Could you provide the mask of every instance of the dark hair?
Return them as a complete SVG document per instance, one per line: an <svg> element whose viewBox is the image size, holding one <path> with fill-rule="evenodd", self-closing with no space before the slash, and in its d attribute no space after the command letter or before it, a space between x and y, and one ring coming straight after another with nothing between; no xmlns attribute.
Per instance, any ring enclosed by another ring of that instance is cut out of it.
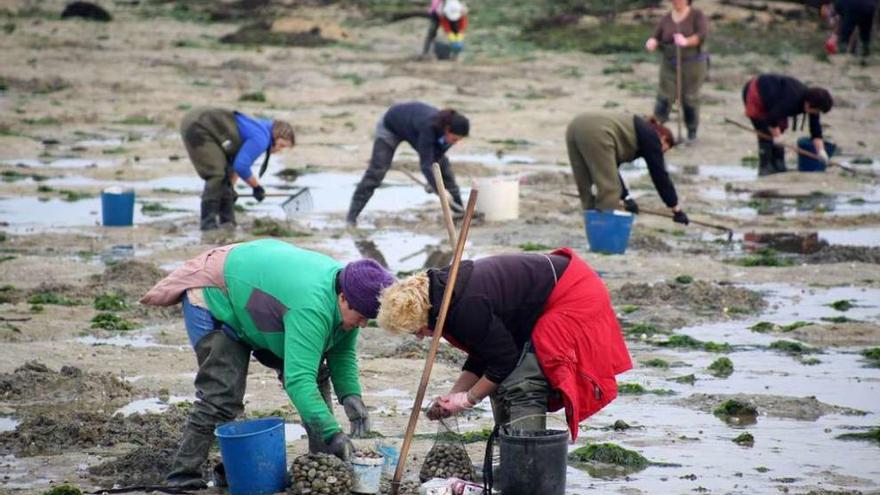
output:
<svg viewBox="0 0 880 495"><path fill-rule="evenodd" d="M284 139L290 141L291 145L295 145L295 134L293 128L288 122L280 120L273 120L272 133L273 140Z"/></svg>
<svg viewBox="0 0 880 495"><path fill-rule="evenodd" d="M464 137L469 136L469 120L463 115L452 109L448 108L438 112L434 119L434 127L443 131L448 130L454 134Z"/></svg>
<svg viewBox="0 0 880 495"><path fill-rule="evenodd" d="M674 136L672 132L669 128L665 126L654 116L648 116L644 118L648 124L652 127L657 134L661 141L661 143L664 141L668 142L670 148L676 145Z"/></svg>
<svg viewBox="0 0 880 495"><path fill-rule="evenodd" d="M807 90L805 101L810 104L810 106L819 110L823 113L827 113L833 106L833 99L830 93L826 89L818 87L812 87Z"/></svg>

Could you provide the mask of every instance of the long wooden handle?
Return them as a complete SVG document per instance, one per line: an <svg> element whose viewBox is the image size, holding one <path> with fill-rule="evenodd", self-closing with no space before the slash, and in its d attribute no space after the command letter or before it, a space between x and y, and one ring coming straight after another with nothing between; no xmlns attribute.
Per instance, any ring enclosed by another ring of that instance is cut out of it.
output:
<svg viewBox="0 0 880 495"><path fill-rule="evenodd" d="M442 172L439 164L435 162L432 167L433 174L442 210L442 214L446 227L450 245L450 248L454 249L456 245L456 238L453 220L451 210L449 204L449 200L442 176Z"/></svg>
<svg viewBox="0 0 880 495"><path fill-rule="evenodd" d="M458 273L460 264L474 211L478 192L476 189L471 189L467 206L454 254L446 286L437 319L418 390L414 402L401 449L397 466L391 485L391 495L397 495L405 467L406 461L422 406L426 390L445 323Z"/></svg>
<svg viewBox="0 0 880 495"><path fill-rule="evenodd" d="M682 100L682 66L681 47L676 44L676 89L677 95L676 95L678 111L677 128L677 142L682 142L682 136L683 105Z"/></svg>
<svg viewBox="0 0 880 495"><path fill-rule="evenodd" d="M705 222L689 218L689 222L694 224L716 229L725 231L728 235L728 239L732 240L733 231L732 229L723 225ZM643 213L672 219L674 216L665 212L639 207L640 214Z"/></svg>
<svg viewBox="0 0 880 495"><path fill-rule="evenodd" d="M763 139L771 141L773 140L773 136L756 129L751 128L729 118L725 118L725 123L731 124L742 129L753 133ZM822 162L824 160L817 154L803 149L797 146L786 143L782 143L784 147L792 150L799 154ZM826 163L831 166L836 166L852 174L856 175L861 173L863 175L874 175L859 171L835 161L830 160Z"/></svg>

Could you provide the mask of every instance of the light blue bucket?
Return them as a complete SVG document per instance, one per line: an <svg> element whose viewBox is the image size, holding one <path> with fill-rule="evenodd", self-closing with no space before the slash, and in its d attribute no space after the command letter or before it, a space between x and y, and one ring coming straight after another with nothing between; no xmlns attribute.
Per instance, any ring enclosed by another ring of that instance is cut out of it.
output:
<svg viewBox="0 0 880 495"><path fill-rule="evenodd" d="M353 482L351 490L353 493L364 494L375 494L379 493L381 477L383 472L384 458L353 457L351 461L353 472Z"/></svg>
<svg viewBox="0 0 880 495"><path fill-rule="evenodd" d="M396 470L399 458L399 452L398 448L392 445L382 444L377 444L376 449L384 458L383 470L382 471L385 476L392 477Z"/></svg>
<svg viewBox="0 0 880 495"><path fill-rule="evenodd" d="M258 419L231 422L218 426L215 430L215 435L218 439L230 494L235 495L270 495L285 490L288 481L285 442L284 419L278 416Z"/></svg>

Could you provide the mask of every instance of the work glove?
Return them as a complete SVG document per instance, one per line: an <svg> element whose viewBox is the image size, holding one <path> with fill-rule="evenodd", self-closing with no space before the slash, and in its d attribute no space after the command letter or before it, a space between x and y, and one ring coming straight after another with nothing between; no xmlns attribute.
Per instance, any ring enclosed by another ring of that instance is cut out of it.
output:
<svg viewBox="0 0 880 495"><path fill-rule="evenodd" d="M463 214L465 210L463 205L458 201L453 199L452 198L449 202L450 209L451 209L453 213L459 214Z"/></svg>
<svg viewBox="0 0 880 495"><path fill-rule="evenodd" d="M628 197L623 200L625 210L633 214L639 214L639 207L635 200L631 197Z"/></svg>
<svg viewBox="0 0 880 495"><path fill-rule="evenodd" d="M360 396L356 395L350 395L342 399L342 404L351 426L351 436L355 438L364 438L370 431L370 422L368 410Z"/></svg>
<svg viewBox="0 0 880 495"><path fill-rule="evenodd" d="M830 157L825 149L823 149L818 152L818 155L822 162L826 164L830 161Z"/></svg>
<svg viewBox="0 0 880 495"><path fill-rule="evenodd" d="M453 393L440 397L439 402L440 407L451 416L473 408L474 404L469 400L467 392L456 392L458 393Z"/></svg>
<svg viewBox="0 0 880 495"><path fill-rule="evenodd" d="M253 188L253 197L258 201L256 202L261 202L265 199L266 195L266 192L264 188L260 185L259 185Z"/></svg>
<svg viewBox="0 0 880 495"><path fill-rule="evenodd" d="M354 445L348 435L347 435L342 432L338 432L333 436L329 442L325 443L320 452L335 455L344 461L348 461L351 457L355 449Z"/></svg>
<svg viewBox="0 0 880 495"><path fill-rule="evenodd" d="M440 403L440 397L437 397L429 407L425 415L431 420L437 420L444 419L452 415L442 407Z"/></svg>
<svg viewBox="0 0 880 495"><path fill-rule="evenodd" d="M646 41L645 46L646 50L651 51L653 52L657 47L658 43L656 39L652 37Z"/></svg>
<svg viewBox="0 0 880 495"><path fill-rule="evenodd" d="M676 211L674 212L673 213L673 221L680 224L687 225L689 224L689 219L687 215L682 211Z"/></svg>
<svg viewBox="0 0 880 495"><path fill-rule="evenodd" d="M675 33L674 36L674 44L680 47L686 47L687 45L687 39L683 34L679 33Z"/></svg>

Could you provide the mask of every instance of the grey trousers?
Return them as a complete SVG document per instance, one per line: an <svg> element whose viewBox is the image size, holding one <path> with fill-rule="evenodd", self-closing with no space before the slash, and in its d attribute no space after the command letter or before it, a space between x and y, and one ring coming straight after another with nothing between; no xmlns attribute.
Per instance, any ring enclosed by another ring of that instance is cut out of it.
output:
<svg viewBox="0 0 880 495"><path fill-rule="evenodd" d="M493 411L493 415L496 425L510 425L510 429L514 431L541 431L546 429L546 415L549 397L553 390L548 382L531 345L527 344L514 371L504 380L490 397Z"/></svg>
<svg viewBox="0 0 880 495"><path fill-rule="evenodd" d="M376 189L380 186L391 166L395 150L403 140L384 125L384 115L377 124L374 131L375 135L371 158L368 167L353 193L347 217L348 223L354 223L361 212L366 205ZM447 189L455 201L461 204L460 192L447 157L443 156L439 161L442 177ZM428 184L434 184L433 176L426 177Z"/></svg>

